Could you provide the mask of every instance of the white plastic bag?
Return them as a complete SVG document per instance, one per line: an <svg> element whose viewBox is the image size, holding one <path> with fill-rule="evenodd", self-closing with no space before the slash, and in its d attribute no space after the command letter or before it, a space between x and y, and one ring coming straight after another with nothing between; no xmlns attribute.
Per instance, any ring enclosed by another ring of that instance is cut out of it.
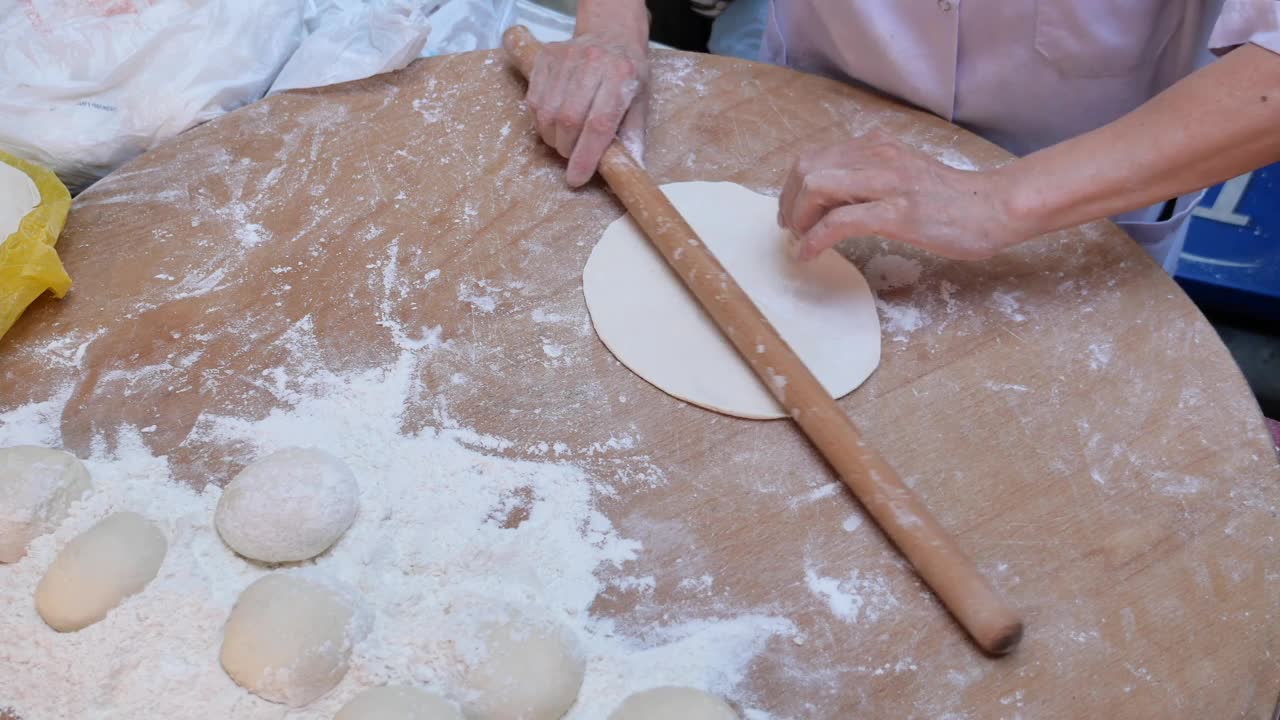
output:
<svg viewBox="0 0 1280 720"><path fill-rule="evenodd" d="M0 0L0 149L53 169L72 190L80 189L165 138L261 97L302 40L303 0L24 0L20 3Z"/></svg>
<svg viewBox="0 0 1280 720"><path fill-rule="evenodd" d="M404 67L421 53L427 41L430 28L426 17L441 0L308 0L305 21L307 35L271 87L270 93L299 88L316 87L360 79Z"/></svg>
<svg viewBox="0 0 1280 720"><path fill-rule="evenodd" d="M538 41L543 43L565 41L573 36L576 22L575 17L527 0L516 0L512 22L526 26Z"/></svg>
<svg viewBox="0 0 1280 720"><path fill-rule="evenodd" d="M426 16L442 0L20 0L0 0L0 149L52 169L75 192L167 138L262 97L267 92L354 80L404 67L422 52L428 31Z"/></svg>
<svg viewBox="0 0 1280 720"><path fill-rule="evenodd" d="M423 57L500 47L502 32L511 24L515 9L515 0L447 0L434 10L431 19L433 33L423 53Z"/></svg>

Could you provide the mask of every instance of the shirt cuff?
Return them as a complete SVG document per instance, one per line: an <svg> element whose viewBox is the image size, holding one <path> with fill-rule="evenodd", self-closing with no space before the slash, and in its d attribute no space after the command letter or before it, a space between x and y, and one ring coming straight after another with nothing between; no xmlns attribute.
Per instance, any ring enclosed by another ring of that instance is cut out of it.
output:
<svg viewBox="0 0 1280 720"><path fill-rule="evenodd" d="M1220 14L1210 36L1209 45L1211 50L1218 50L1230 48L1247 43L1256 44L1274 52L1280 53L1280 0L1225 0Z"/></svg>
<svg viewBox="0 0 1280 720"><path fill-rule="evenodd" d="M1250 42L1258 45L1275 53L1280 54L1280 32L1271 32L1257 35L1250 38Z"/></svg>

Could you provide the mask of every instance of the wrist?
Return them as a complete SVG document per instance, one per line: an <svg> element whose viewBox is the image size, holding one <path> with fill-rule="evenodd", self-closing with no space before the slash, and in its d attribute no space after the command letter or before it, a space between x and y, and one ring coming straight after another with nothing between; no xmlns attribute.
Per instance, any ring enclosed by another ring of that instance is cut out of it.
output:
<svg viewBox="0 0 1280 720"><path fill-rule="evenodd" d="M632 50L638 50L642 53L647 50L649 27L649 16L645 3L634 0L583 0L579 6L575 27L574 36L592 35L607 38Z"/></svg>
<svg viewBox="0 0 1280 720"><path fill-rule="evenodd" d="M1013 235L1022 240L1028 240L1060 228L1054 226L1051 220L1057 214L1052 204L1052 199L1035 180L1026 158L1022 158L991 171L996 189L995 197Z"/></svg>

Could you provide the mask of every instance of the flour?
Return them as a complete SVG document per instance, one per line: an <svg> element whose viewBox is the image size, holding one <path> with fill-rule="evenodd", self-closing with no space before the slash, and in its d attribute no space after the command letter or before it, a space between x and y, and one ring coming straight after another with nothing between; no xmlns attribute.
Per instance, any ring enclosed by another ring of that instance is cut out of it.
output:
<svg viewBox="0 0 1280 720"><path fill-rule="evenodd" d="M855 514L848 517L842 522L841 527L845 532L853 532L862 526L864 521L862 515Z"/></svg>
<svg viewBox="0 0 1280 720"><path fill-rule="evenodd" d="M853 570L845 577L835 577L825 576L813 565L806 563L805 574L806 584L814 594L825 599L832 613L842 620L852 623L864 622L873 623L899 605L886 580L881 576Z"/></svg>
<svg viewBox="0 0 1280 720"><path fill-rule="evenodd" d="M889 302L877 298L876 305L881 314L881 321L884 332L894 340L899 341L906 341L910 334L924 326L926 320L919 309L908 305Z"/></svg>
<svg viewBox="0 0 1280 720"><path fill-rule="evenodd" d="M68 520L54 533L35 539L25 560L0 568L0 638L0 708L8 706L25 720L92 717L108 706L113 716L145 718L202 716L253 720L330 718L345 701L367 686L407 682L447 695L457 693L449 678L458 648L475 636L480 623L507 608L530 608L574 627L588 656L586 680L571 720L602 719L628 693L661 684L693 685L732 697L751 710L751 696L740 687L754 658L774 635L794 632L789 619L726 607L723 618L689 618L673 612L669 622L630 636L611 619L592 615L589 608L607 584L652 593L654 576L631 577L625 570L644 548L619 533L595 505L596 497L613 493L606 483L563 461L531 462L495 457L473 446L509 447L511 443L454 427L402 431L404 403L414 388L414 353L404 352L388 367L336 375L309 367L306 383L280 386L294 405L256 420L205 413L195 423L192 440L245 448L242 463L287 446L320 446L347 462L360 480L360 509L353 527L328 551L313 561L287 564L356 589L371 620L368 634L353 650L351 669L337 688L306 708L290 709L252 696L234 684L217 664L223 624L240 591L269 569L238 557L221 542L211 522L222 489L212 482L201 493L174 481L171 459L150 454L139 430L122 425L111 453L99 442L87 462L97 490L73 506ZM43 624L31 603L35 585L58 550L104 515L121 510L140 512L157 523L170 543L157 579L98 623L76 633L58 634ZM0 446L22 443L59 444L58 423L69 393L0 414ZM626 435L601 444L611 448L635 445ZM710 589L714 580L706 575L698 585ZM294 341L305 348L306 327Z"/></svg>
<svg viewBox="0 0 1280 720"><path fill-rule="evenodd" d="M978 165L971 160L957 149L953 147L947 147L938 151L931 148L929 151L933 153L937 160L950 167L956 169L968 171L974 171L979 169Z"/></svg>
<svg viewBox="0 0 1280 720"><path fill-rule="evenodd" d="M991 296L991 304L1003 315L1011 321L1019 323L1027 321L1027 317L1021 311L1021 304L1019 298L1020 293L1016 292L1008 292L994 291Z"/></svg>
<svg viewBox="0 0 1280 720"><path fill-rule="evenodd" d="M999 383L992 381L985 381L983 386L992 391L1008 391L1022 393L1030 392L1030 388L1023 385L1004 383Z"/></svg>
<svg viewBox="0 0 1280 720"><path fill-rule="evenodd" d="M531 318L534 323L559 323L564 321L564 317L558 313L541 308L535 308L531 314Z"/></svg>
<svg viewBox="0 0 1280 720"><path fill-rule="evenodd" d="M1113 351L1111 343L1099 342L1091 344L1088 348L1090 369L1097 370L1104 368L1110 363Z"/></svg>
<svg viewBox="0 0 1280 720"><path fill-rule="evenodd" d="M463 282L458 287L458 300L469 304L476 310L483 313L492 313L496 309L498 296L493 287L483 280Z"/></svg>
<svg viewBox="0 0 1280 720"><path fill-rule="evenodd" d="M922 272L922 266L918 261L898 255L889 254L877 256L868 261L863 269L863 273L868 283L874 291L879 292L908 287L915 284L919 279Z"/></svg>

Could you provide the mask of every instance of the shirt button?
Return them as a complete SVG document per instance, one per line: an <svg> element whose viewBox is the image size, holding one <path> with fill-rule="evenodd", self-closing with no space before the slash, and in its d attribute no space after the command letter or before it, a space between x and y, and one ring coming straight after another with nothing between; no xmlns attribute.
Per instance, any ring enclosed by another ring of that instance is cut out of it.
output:
<svg viewBox="0 0 1280 720"><path fill-rule="evenodd" d="M951 0L938 0L938 5L941 10L945 12L952 10L953 5Z"/></svg>

